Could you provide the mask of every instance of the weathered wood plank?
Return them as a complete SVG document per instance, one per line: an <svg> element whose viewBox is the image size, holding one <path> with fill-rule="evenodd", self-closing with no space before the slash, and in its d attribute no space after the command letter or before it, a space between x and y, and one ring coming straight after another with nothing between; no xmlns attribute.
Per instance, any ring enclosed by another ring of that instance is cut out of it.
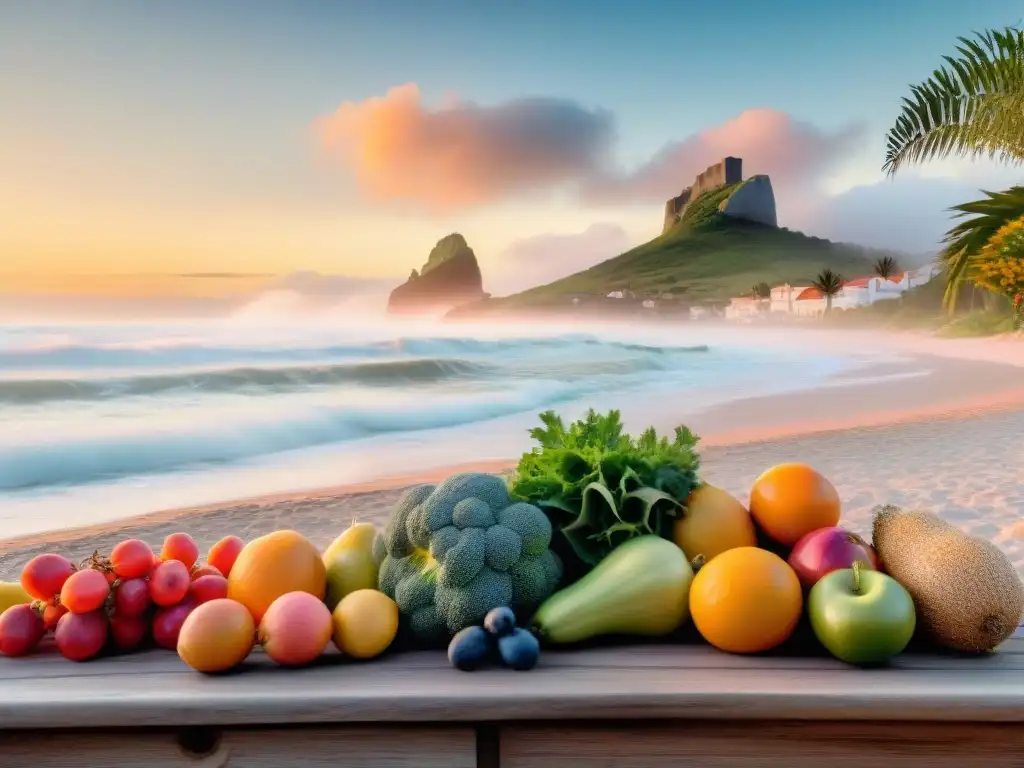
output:
<svg viewBox="0 0 1024 768"><path fill-rule="evenodd" d="M542 659L543 669L554 670L580 668L605 669L724 670L790 670L806 672L848 669L846 665L827 657L798 658L794 657L753 657L724 654L709 648L690 648L683 652L673 648L649 647L641 649L594 649L568 653L546 653ZM134 656L130 664L110 664L105 660L82 664L73 664L62 658L33 661L23 660L9 668L0 663L0 687L6 682L18 680L31 681L69 677L115 679L140 674L193 675L173 653L156 652ZM984 675L1024 672L1024 653L1001 652L981 657L905 655L894 660L889 667L894 670L968 671ZM440 664L438 654L416 653L399 655L373 664L387 663L388 672L437 669ZM367 663L351 664L339 658L324 659L315 667L327 670L367 667ZM266 667L273 675L279 673L258 653L248 663L250 673Z"/></svg>
<svg viewBox="0 0 1024 768"><path fill-rule="evenodd" d="M103 676L103 661L71 667L89 674L0 680L0 728L190 725L216 724L447 721L472 722L515 719L695 718L706 719L881 719L995 721L1024 721L1024 671L978 661L974 668L856 670L839 665L807 668L666 668L662 665L607 667L552 664L561 654L548 654L549 660L529 674L499 669L463 674L448 667L444 654L434 653L430 665L404 667L401 656L372 663L325 666L297 670L279 669L257 664L235 675L210 678L187 671L147 672L143 666L133 675Z"/></svg>
<svg viewBox="0 0 1024 768"><path fill-rule="evenodd" d="M648 644L637 646L616 646L543 653L544 667L582 667L613 668L660 667L676 669L765 669L826 670L847 668L823 652L809 656L756 655L752 656L725 654L707 645ZM153 651L106 658L84 664L69 663L49 643L31 657L15 659L0 658L0 685L9 680L72 676L76 677L91 676L104 677L139 674L191 674L172 651ZM908 652L893 660L890 666L895 669L982 670L985 675L991 671L1024 668L1024 633L1004 643L996 653L976 657L952 654L936 655ZM391 670L436 668L443 654L420 652L393 654L385 660ZM347 666L347 662L336 652L329 650L321 661L322 666ZM272 666L258 649L249 662L250 667Z"/></svg>
<svg viewBox="0 0 1024 768"><path fill-rule="evenodd" d="M738 765L751 768L857 768L873 764L933 768L956 768L974 763L992 768L1017 768L1022 765L1020 728L1016 725L894 722L770 722L749 724L676 722L672 723L585 726L515 725L501 728L501 768L670 768L733 768Z"/></svg>
<svg viewBox="0 0 1024 768"><path fill-rule="evenodd" d="M440 726L434 727L356 727L210 731L195 739L174 730L151 731L141 730L88 731L45 733L36 731L0 732L0 763L6 768L60 768L102 766L129 768L277 768L294 765L313 768L474 768L476 764L476 736L471 727L455 728Z"/></svg>
<svg viewBox="0 0 1024 768"><path fill-rule="evenodd" d="M648 645L545 652L539 667L526 675L498 669L468 674L450 669L443 652L395 654L373 662L353 663L330 653L319 664L303 670L281 669L257 652L238 674L209 678L190 671L172 652L156 651L75 664L60 657L52 647L27 658L0 659L0 729L111 726L247 725L251 724L452 721L651 718L744 719L883 719L993 721L1024 722L1024 636L1009 640L997 653L976 657L906 653L885 669L857 670L826 656L737 656L721 653L705 645Z"/></svg>

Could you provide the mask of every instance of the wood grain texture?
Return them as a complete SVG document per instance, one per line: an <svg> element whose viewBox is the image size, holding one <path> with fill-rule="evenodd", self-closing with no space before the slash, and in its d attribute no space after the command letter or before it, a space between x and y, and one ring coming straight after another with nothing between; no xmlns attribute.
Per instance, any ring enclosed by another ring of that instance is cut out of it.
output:
<svg viewBox="0 0 1024 768"><path fill-rule="evenodd" d="M155 651L77 664L61 659L51 648L26 658L0 659L0 729L89 727L346 723L449 722L474 723L511 720L669 718L677 719L912 720L1024 722L1024 638L1013 638L997 652L975 657L904 654L885 669L857 670L828 657L732 656L703 645L651 645L544 652L540 666L526 674L498 668L467 674L451 669L443 652L414 652L361 663L328 654L319 664L301 670L280 668L256 652L238 673L210 678L188 670L173 652Z"/></svg>
<svg viewBox="0 0 1024 768"><path fill-rule="evenodd" d="M219 740L202 745L213 749L199 753L187 748L194 743L174 731L129 730L63 733L15 732L0 733L0 764L5 768L88 768L107 766L122 768L285 768L290 765L312 768L473 768L477 765L475 735L471 728L421 728L356 727L352 728L299 728L272 730L245 730L218 732Z"/></svg>
<svg viewBox="0 0 1024 768"><path fill-rule="evenodd" d="M769 722L748 724L679 722L650 725L634 724L610 727L527 725L502 728L500 768L734 768L741 765L745 768L859 768L872 765L924 768L957 768L975 764L993 768L1020 768L1024 763L1022 731L1018 725L855 722Z"/></svg>

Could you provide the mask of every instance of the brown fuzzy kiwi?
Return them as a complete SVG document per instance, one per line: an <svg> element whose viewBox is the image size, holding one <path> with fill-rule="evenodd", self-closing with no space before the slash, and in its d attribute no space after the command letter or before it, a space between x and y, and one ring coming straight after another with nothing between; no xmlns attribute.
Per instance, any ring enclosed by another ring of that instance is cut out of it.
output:
<svg viewBox="0 0 1024 768"><path fill-rule="evenodd" d="M906 510L888 505L876 508L872 531L873 545L889 574L907 589L916 604L918 626L926 636L943 647L962 652L983 652L993 649L1011 636L1024 618L1024 584L1011 562L998 546L986 540L971 536L932 513Z"/></svg>

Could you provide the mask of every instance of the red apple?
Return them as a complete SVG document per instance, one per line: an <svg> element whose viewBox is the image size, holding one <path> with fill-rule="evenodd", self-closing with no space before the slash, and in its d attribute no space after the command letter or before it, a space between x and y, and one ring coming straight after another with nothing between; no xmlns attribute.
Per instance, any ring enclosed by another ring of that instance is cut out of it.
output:
<svg viewBox="0 0 1024 768"><path fill-rule="evenodd" d="M808 588L817 583L821 578L835 570L852 568L854 561L860 561L865 564L872 570L882 570L880 561L874 549L859 536L840 527L826 527L805 534L795 545L789 556L788 563L795 571L803 585Z"/></svg>

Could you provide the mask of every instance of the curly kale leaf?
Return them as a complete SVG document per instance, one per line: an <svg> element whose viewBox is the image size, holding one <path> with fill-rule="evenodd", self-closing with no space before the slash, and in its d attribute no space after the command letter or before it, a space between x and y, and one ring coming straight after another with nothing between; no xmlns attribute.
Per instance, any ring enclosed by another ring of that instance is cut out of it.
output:
<svg viewBox="0 0 1024 768"><path fill-rule="evenodd" d="M543 426L529 431L539 446L522 456L510 486L513 496L534 504L544 510L557 534L554 542L567 562L567 570L581 576L620 543L636 535L651 533L670 537L671 523L698 482L699 457L695 449L699 438L683 425L675 428L673 439L658 436L655 428L649 428L635 438L624 433L619 411L614 410L602 416L591 409L582 419L566 427L563 420L551 410L539 415Z"/></svg>

